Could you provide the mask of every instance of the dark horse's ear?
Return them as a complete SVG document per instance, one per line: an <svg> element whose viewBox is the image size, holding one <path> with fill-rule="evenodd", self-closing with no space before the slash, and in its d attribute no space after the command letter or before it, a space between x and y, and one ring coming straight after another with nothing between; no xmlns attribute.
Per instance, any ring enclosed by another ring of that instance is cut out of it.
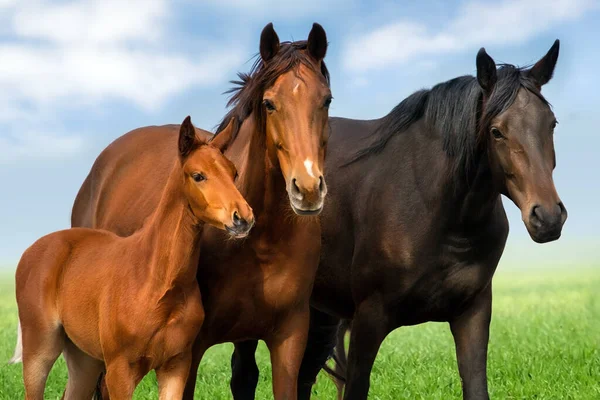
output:
<svg viewBox="0 0 600 400"><path fill-rule="evenodd" d="M327 50L328 45L325 31L321 25L317 23L313 23L313 26L307 40L307 46L309 54L318 62L322 61L325 57Z"/></svg>
<svg viewBox="0 0 600 400"><path fill-rule="evenodd" d="M268 23L263 29L260 40L260 54L263 61L267 62L271 59L276 55L278 51L280 46L280 42L278 36L275 31L272 23Z"/></svg>
<svg viewBox="0 0 600 400"><path fill-rule="evenodd" d="M490 95L496 83L497 79L496 65L494 61L487 53L483 47L478 51L476 59L477 73L477 79L479 84L486 94L486 95Z"/></svg>
<svg viewBox="0 0 600 400"><path fill-rule="evenodd" d="M213 136L213 138L208 143L217 148L222 152L227 148L231 140L234 127L234 122L235 118L232 118L227 126L217 134Z"/></svg>
<svg viewBox="0 0 600 400"><path fill-rule="evenodd" d="M201 142L196 135L195 129L191 121L190 116L187 116L182 123L180 127L179 140L178 139L179 154L182 159L188 156Z"/></svg>
<svg viewBox="0 0 600 400"><path fill-rule="evenodd" d="M552 46L545 56L536 63L529 71L529 75L535 82L539 89L544 85L551 80L555 68L559 53L559 40L557 39Z"/></svg>

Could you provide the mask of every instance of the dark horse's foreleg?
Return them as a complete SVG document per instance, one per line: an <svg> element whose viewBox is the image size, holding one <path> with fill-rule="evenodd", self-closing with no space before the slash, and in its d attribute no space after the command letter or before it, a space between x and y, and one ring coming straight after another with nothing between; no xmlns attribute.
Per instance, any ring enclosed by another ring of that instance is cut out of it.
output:
<svg viewBox="0 0 600 400"><path fill-rule="evenodd" d="M311 390L318 374L325 364L328 358L331 356L336 343L339 321L336 317L331 316L318 310L311 308L310 325L308 339L306 349L304 353L298 379L298 399L303 400L310 400Z"/></svg>
<svg viewBox="0 0 600 400"><path fill-rule="evenodd" d="M381 344L391 329L390 319L380 298L369 298L359 304L355 313L352 323L346 380L346 386L344 394L344 400L362 400L367 399L370 383L370 374L375 360Z"/></svg>
<svg viewBox="0 0 600 400"><path fill-rule="evenodd" d="M487 351L489 335L489 328L491 317L491 309L492 297L491 284L474 300L466 311L457 318L449 322L455 342L458 366L462 384L463 396L464 400L485 400L489 399L487 387L486 365L487 361Z"/></svg>
<svg viewBox="0 0 600 400"><path fill-rule="evenodd" d="M251 400L255 398L255 392L259 377L259 372L255 358L255 353L258 343L255 339L237 343L236 342L234 351L231 359L232 377L230 383L230 389L235 400Z"/></svg>

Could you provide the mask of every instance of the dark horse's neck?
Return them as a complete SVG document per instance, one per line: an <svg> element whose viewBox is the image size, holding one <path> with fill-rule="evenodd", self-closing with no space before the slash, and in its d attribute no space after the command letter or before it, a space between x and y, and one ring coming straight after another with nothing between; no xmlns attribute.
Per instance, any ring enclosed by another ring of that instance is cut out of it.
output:
<svg viewBox="0 0 600 400"><path fill-rule="evenodd" d="M200 248L199 241L202 228L201 224L193 214L183 191L183 182L180 161L177 159L167 181L157 208L148 219L140 232L140 250L148 255L146 264L141 266L151 273L147 276L161 286L169 288L180 285L186 285L195 281Z"/></svg>

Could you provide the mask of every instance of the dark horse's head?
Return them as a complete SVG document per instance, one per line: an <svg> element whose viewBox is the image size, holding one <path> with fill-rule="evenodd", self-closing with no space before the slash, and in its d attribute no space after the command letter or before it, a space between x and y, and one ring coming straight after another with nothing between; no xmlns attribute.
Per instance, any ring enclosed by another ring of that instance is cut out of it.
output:
<svg viewBox="0 0 600 400"><path fill-rule="evenodd" d="M559 43L557 39L546 55L530 68L521 69L506 65L496 70L496 64L483 48L477 53L477 80L483 91L482 118L480 122L481 136L487 146L492 170L502 192L520 208L525 225L532 239L540 244L558 239L561 234L562 227L567 218L567 211L557 193L552 176L556 164L553 135L557 121L548 103L541 93L541 89L552 77L559 53Z"/></svg>

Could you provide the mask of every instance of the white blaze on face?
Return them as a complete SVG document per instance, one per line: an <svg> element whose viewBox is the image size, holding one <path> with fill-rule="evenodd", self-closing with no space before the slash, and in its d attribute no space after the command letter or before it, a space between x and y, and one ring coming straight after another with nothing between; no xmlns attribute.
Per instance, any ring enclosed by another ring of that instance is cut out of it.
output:
<svg viewBox="0 0 600 400"><path fill-rule="evenodd" d="M295 95L297 94L300 83L297 83L293 89L293 94Z"/></svg>
<svg viewBox="0 0 600 400"><path fill-rule="evenodd" d="M304 162L304 165L310 177L314 178L315 177L312 170L313 162L307 158Z"/></svg>

